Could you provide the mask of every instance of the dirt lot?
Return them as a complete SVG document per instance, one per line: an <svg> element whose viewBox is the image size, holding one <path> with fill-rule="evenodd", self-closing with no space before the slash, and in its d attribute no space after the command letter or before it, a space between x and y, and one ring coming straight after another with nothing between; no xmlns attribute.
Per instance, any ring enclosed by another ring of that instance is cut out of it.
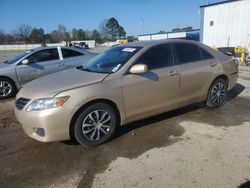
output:
<svg viewBox="0 0 250 188"><path fill-rule="evenodd" d="M0 187L101 187L141 187L170 187L187 188L191 187L220 188L235 188L247 182L250 177L250 127L250 67L241 67L239 83L228 95L227 102L223 107L216 109L210 109L200 104L194 105L131 124L120 129L117 137L110 142L95 148L87 148L67 142L47 143L41 143L25 136L20 125L15 120L13 112L13 99L0 101Z"/></svg>

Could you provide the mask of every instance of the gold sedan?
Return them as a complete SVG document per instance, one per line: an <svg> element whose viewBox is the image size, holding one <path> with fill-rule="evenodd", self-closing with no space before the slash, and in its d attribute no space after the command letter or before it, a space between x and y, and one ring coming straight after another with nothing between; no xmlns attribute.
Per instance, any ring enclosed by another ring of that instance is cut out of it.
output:
<svg viewBox="0 0 250 188"><path fill-rule="evenodd" d="M193 103L205 101L208 106L213 107L219 107L224 103L226 94L236 83L238 76L238 63L229 56L197 42L181 40L164 40L160 41L151 41L130 43L114 47L96 56L83 66L67 70L37 79L26 85L21 89L16 98L16 107L15 111L17 119L21 123L26 134L35 139L44 142L60 141L75 138L79 143L91 146L95 146L103 143L109 140L114 135L117 128L128 123L182 107Z"/></svg>

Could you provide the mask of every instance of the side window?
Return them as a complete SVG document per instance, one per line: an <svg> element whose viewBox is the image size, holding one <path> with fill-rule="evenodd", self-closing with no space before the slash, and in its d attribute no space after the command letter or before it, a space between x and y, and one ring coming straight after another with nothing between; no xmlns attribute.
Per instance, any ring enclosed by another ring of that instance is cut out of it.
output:
<svg viewBox="0 0 250 188"><path fill-rule="evenodd" d="M166 44L162 45L160 45L152 48L150 49L145 53L138 59L136 64L145 64L148 66L149 70L155 69L168 66L171 66L172 64L171 52L170 45Z"/></svg>
<svg viewBox="0 0 250 188"><path fill-rule="evenodd" d="M208 52L204 49L202 48L200 48L202 56L203 61L204 60L213 59L215 58Z"/></svg>
<svg viewBox="0 0 250 188"><path fill-rule="evenodd" d="M42 50L33 54L28 57L29 62L32 63L44 62L45 61L55 60L59 59L58 50L56 49L50 49L46 50Z"/></svg>
<svg viewBox="0 0 250 188"><path fill-rule="evenodd" d="M73 50L67 49L63 49L62 47L62 52L63 58L68 58L78 56L85 55L83 53Z"/></svg>
<svg viewBox="0 0 250 188"><path fill-rule="evenodd" d="M175 49L175 50L178 62L180 64L192 63L193 62L202 60L201 54L200 51L199 46L195 45L196 44L184 43L176 43L175 45L174 43Z"/></svg>

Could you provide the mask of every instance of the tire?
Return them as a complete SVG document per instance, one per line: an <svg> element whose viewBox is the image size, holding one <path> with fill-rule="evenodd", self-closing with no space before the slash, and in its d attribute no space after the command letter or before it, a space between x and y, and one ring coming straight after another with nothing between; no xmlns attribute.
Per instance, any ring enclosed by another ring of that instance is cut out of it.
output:
<svg viewBox="0 0 250 188"><path fill-rule="evenodd" d="M115 111L111 106L105 103L96 103L94 104L89 106L83 110L82 111L79 115L75 123L74 128L74 135L77 142L83 145L89 146L91 147L99 145L104 143L111 139L115 133L116 130L119 124L118 119L119 119L116 112Z"/></svg>
<svg viewBox="0 0 250 188"><path fill-rule="evenodd" d="M2 99L6 99L12 97L16 95L17 91L15 83L11 80L7 78L4 78L0 77L0 100Z"/></svg>
<svg viewBox="0 0 250 188"><path fill-rule="evenodd" d="M207 101L206 100L206 105L212 108L216 108L222 106L224 104L226 97L228 85L226 81L222 78L217 78L210 87L208 94Z"/></svg>

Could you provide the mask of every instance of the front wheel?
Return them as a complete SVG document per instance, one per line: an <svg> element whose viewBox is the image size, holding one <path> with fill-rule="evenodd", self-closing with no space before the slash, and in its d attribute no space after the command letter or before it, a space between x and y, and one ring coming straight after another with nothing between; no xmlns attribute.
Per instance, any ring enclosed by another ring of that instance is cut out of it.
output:
<svg viewBox="0 0 250 188"><path fill-rule="evenodd" d="M227 83L224 79L220 78L216 80L215 80L213 84L211 86L209 90L207 99L206 104L208 106L214 108L218 107L224 104L226 98L227 90Z"/></svg>
<svg viewBox="0 0 250 188"><path fill-rule="evenodd" d="M96 146L108 141L110 139L111 139L114 134L119 122L118 123L118 118L116 113L113 108L109 105L105 103L98 103L91 105L86 108L81 112L76 121L74 128L74 134L77 141L81 144L89 146Z"/></svg>
<svg viewBox="0 0 250 188"><path fill-rule="evenodd" d="M17 91L16 87L13 81L7 78L0 78L0 99L4 99L9 98L15 95Z"/></svg>

